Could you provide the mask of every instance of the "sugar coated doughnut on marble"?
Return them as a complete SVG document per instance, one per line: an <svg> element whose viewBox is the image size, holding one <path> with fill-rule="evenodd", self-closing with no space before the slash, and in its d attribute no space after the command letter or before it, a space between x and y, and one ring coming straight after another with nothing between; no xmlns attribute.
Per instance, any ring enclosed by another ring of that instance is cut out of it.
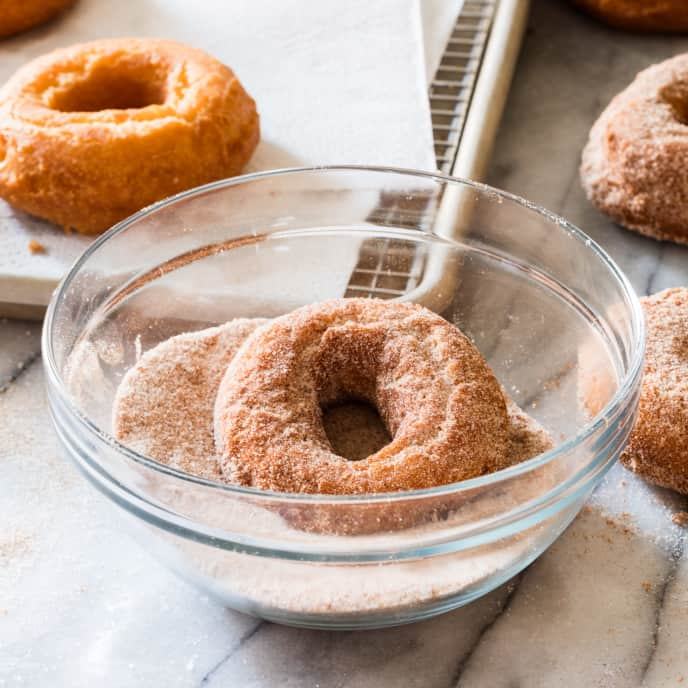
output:
<svg viewBox="0 0 688 688"><path fill-rule="evenodd" d="M615 221L627 228L657 239L688 243L688 93L688 54L683 54L651 67L639 73L632 83L612 100L591 129L589 139L582 153L581 180L588 197L595 206Z"/></svg>
<svg viewBox="0 0 688 688"><path fill-rule="evenodd" d="M621 458L623 464L650 482L688 494L688 288L672 288L641 300L646 319L647 343L644 376L642 384L638 419L626 449Z"/></svg>

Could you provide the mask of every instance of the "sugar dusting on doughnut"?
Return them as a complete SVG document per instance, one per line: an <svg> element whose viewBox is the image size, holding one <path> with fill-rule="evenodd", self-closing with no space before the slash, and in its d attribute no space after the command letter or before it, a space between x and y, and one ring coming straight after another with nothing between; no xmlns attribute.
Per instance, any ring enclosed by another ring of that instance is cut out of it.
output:
<svg viewBox="0 0 688 688"><path fill-rule="evenodd" d="M221 479L213 435L213 409L217 390L228 364L248 335L266 321L259 319L237 319L218 327L177 335L146 352L120 383L113 407L113 431L116 437L131 448L160 462L201 477L217 480Z"/></svg>
<svg viewBox="0 0 688 688"><path fill-rule="evenodd" d="M259 122L255 104L231 69L204 52L174 41L136 38L116 38L81 44L57 50L32 61L18 70L0 90L0 197L22 210L84 233L98 233L153 202L198 185L239 173L253 152L259 140Z"/></svg>
<svg viewBox="0 0 688 688"><path fill-rule="evenodd" d="M688 495L688 288L676 288L663 291L641 300L645 314L647 337L646 359L637 421L626 449L620 458L626 466L651 482Z"/></svg>
<svg viewBox="0 0 688 688"><path fill-rule="evenodd" d="M304 307L260 327L247 341L230 364L219 389L215 411L215 434L223 473L230 482L276 491L333 494L374 493L418 489L460 481L504 468L508 460L508 418L502 389L480 354L458 329L422 306L369 299L340 299ZM333 452L322 426L322 406L353 398L375 404L393 440L373 455L359 461L347 461Z"/></svg>
<svg viewBox="0 0 688 688"><path fill-rule="evenodd" d="M213 439L213 409L219 385L228 364L245 339L266 320L233 320L222 326L174 336L146 352L120 383L113 408L113 430L118 439L137 451L162 463L208 479L227 482L219 468L220 459ZM386 442L386 434L372 412L352 404L334 409L326 418L327 434L332 443L357 459L362 458L361 451L377 449ZM506 465L512 465L533 457L551 448L552 442L548 433L507 397L508 431L508 445Z"/></svg>
<svg viewBox="0 0 688 688"><path fill-rule="evenodd" d="M630 86L614 98L591 129L589 140L582 153L581 180L588 197L593 204L623 226L657 239L688 243L688 85L688 54L683 54L651 67L639 73Z"/></svg>

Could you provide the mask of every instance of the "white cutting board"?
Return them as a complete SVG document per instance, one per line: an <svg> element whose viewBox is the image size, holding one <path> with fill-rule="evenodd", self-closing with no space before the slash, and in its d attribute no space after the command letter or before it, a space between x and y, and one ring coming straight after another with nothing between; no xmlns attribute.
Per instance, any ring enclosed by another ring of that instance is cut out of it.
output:
<svg viewBox="0 0 688 688"><path fill-rule="evenodd" d="M58 21L0 44L0 81L6 80L23 62L55 48L100 37L133 35L173 38L205 49L231 66L256 100L261 117L262 141L247 171L316 164L353 163L435 168L429 110L421 15L418 0L322 0L317 3L307 0L206 0L194 3L186 0L81 0ZM0 314L36 316L47 303L57 282L91 239L66 235L55 226L17 211L0 200ZM46 254L32 256L27 247L32 238L48 248ZM461 0L447 0L459 9Z"/></svg>

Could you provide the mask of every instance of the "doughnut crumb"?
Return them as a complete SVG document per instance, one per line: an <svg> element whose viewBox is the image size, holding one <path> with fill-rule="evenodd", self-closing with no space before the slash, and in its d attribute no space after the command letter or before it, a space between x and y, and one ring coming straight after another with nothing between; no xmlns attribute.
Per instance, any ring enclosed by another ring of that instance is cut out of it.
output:
<svg viewBox="0 0 688 688"><path fill-rule="evenodd" d="M28 242L28 249L30 253L35 255L38 254L43 254L47 253L47 248L43 244L36 240L33 239Z"/></svg>

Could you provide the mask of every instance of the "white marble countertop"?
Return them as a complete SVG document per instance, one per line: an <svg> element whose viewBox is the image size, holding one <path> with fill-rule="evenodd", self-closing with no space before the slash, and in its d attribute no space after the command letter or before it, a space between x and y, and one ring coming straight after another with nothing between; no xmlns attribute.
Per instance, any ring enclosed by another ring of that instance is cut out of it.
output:
<svg viewBox="0 0 688 688"><path fill-rule="evenodd" d="M0 686L165 686L170 688L198 686L388 686L526 688L565 686L651 687L688 685L688 557L684 556L685 532L671 524L671 512L686 509L688 499L647 486L618 466L613 469L588 506L554 546L515 580L467 607L426 622L384 631L339 633L294 630L255 620L225 609L170 574L120 531L111 509L59 454L45 404L37 324L0 320ZM559 211L599 241L623 267L640 294L688 281L688 250L643 239L613 226L587 205L578 182L578 156L592 122L606 102L646 65L688 48L688 38L644 37L610 32L574 12L558 0L536 0L498 141L489 181Z"/></svg>

